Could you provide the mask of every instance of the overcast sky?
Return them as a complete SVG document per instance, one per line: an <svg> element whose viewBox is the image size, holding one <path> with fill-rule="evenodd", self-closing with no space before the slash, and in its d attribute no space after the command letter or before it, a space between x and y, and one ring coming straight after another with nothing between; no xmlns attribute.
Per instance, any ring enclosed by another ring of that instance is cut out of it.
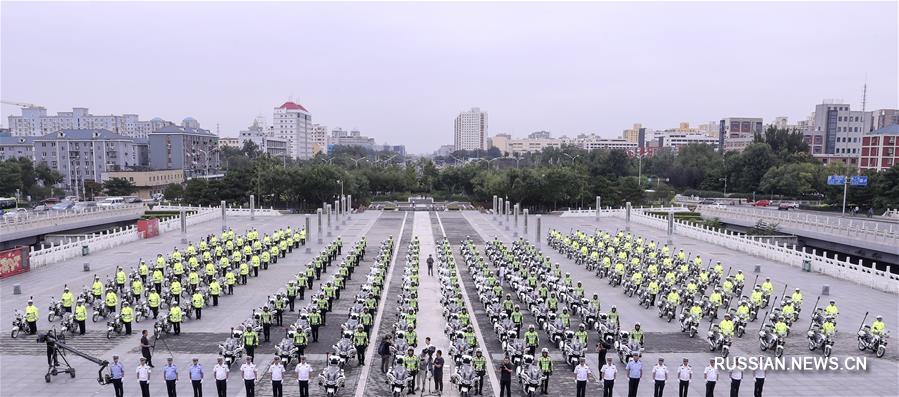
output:
<svg viewBox="0 0 899 397"><path fill-rule="evenodd" d="M0 93L3 99L44 105L50 113L86 106L95 114L137 113L145 120L156 116L177 122L190 115L212 131L219 123L222 136L234 136L260 113L271 121L272 109L292 97L312 112L314 122L347 129L357 128L380 143L403 144L413 153L430 152L451 141L456 113L476 106L489 112L489 134L507 132L520 137L537 130L550 130L554 135L592 133L613 138L637 121L659 130L686 121L696 124L733 116L804 119L823 98L842 98L854 108L861 107L862 88L867 74L868 109L897 107L897 3L566 3L423 4L209 3L3 3L0 12ZM20 109L2 105L3 124Z"/></svg>

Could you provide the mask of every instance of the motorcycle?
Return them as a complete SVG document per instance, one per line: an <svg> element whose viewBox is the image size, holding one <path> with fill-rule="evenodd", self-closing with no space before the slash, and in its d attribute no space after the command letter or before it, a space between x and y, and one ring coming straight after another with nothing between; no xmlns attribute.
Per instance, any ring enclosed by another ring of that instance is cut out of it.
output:
<svg viewBox="0 0 899 397"><path fill-rule="evenodd" d="M77 330L77 325L74 320L74 317L72 313L64 313L61 320L61 326L63 332L68 332L72 335L76 335L75 334Z"/></svg>
<svg viewBox="0 0 899 397"><path fill-rule="evenodd" d="M111 339L113 331L117 335L121 335L124 331L124 325L119 315L115 315L112 319L107 320L107 331L106 335L107 339Z"/></svg>
<svg viewBox="0 0 899 397"><path fill-rule="evenodd" d="M675 306L671 303L664 299L659 308L659 318L666 318L667 322L671 322L675 316Z"/></svg>
<svg viewBox="0 0 899 397"><path fill-rule="evenodd" d="M291 340L287 338L283 338L275 347L276 353L277 356L281 357L281 361L286 365L290 363L292 357L294 357L297 353L297 349Z"/></svg>
<svg viewBox="0 0 899 397"><path fill-rule="evenodd" d="M51 296L48 311L48 322L54 322L58 318L62 318L64 312L63 310L61 301L56 300Z"/></svg>
<svg viewBox="0 0 899 397"><path fill-rule="evenodd" d="M861 351L872 350L878 358L883 357L886 350L887 340L890 334L886 333L879 335L875 335L871 333L869 325L865 325L863 329L858 332L858 349Z"/></svg>
<svg viewBox="0 0 899 397"><path fill-rule="evenodd" d="M820 348L826 357L830 357L834 341L830 336L824 335L818 328L812 328L807 333L808 347L810 351L814 351L819 348Z"/></svg>
<svg viewBox="0 0 899 397"><path fill-rule="evenodd" d="M223 360L230 370L232 364L240 359L244 351L242 343L239 342L239 338L232 338L227 339L223 344L219 344L219 353L223 358Z"/></svg>
<svg viewBox="0 0 899 397"><path fill-rule="evenodd" d="M681 322L681 332L687 332L690 338L695 337L698 331L699 321L695 316L688 314L684 314L684 317Z"/></svg>
<svg viewBox="0 0 899 397"><path fill-rule="evenodd" d="M730 336L725 335L721 334L717 327L710 331L709 330L708 336L709 350L712 351L721 350L722 356L726 358L729 354L729 350L732 342Z"/></svg>
<svg viewBox="0 0 899 397"><path fill-rule="evenodd" d="M165 334L169 334L173 331L173 327L168 318L168 311L160 311L158 318L154 324L154 338L159 338Z"/></svg>
<svg viewBox="0 0 899 397"><path fill-rule="evenodd" d="M95 300L94 305L92 319L93 322L98 322L101 318L108 321L109 312L107 308L103 302L99 300Z"/></svg>
<svg viewBox="0 0 899 397"><path fill-rule="evenodd" d="M784 350L785 342L785 338L778 336L770 327L766 327L759 331L759 338L760 348L762 351L766 351L773 348L776 357L782 357Z"/></svg>
<svg viewBox="0 0 899 397"><path fill-rule="evenodd" d="M11 338L16 338L21 333L28 333L28 327L26 322L25 322L23 313L19 310L15 310L15 317L12 323L13 327L11 334Z"/></svg>

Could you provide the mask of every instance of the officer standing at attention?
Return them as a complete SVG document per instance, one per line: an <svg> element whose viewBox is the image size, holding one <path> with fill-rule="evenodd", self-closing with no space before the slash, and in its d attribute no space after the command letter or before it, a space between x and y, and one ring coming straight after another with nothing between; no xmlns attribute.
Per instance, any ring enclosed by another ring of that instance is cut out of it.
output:
<svg viewBox="0 0 899 397"><path fill-rule="evenodd" d="M27 303L25 310L25 320L28 327L28 334L32 335L37 333L37 326L36 324L39 314L38 308L33 304L33 297L30 297Z"/></svg>
<svg viewBox="0 0 899 397"><path fill-rule="evenodd" d="M113 358L113 362L109 365L111 378L111 381L113 385L114 391L116 397L123 397L124 395L123 385L122 381L124 376L124 370L123 366L119 360L119 356L114 354Z"/></svg>
<svg viewBox="0 0 899 397"><path fill-rule="evenodd" d="M548 356L549 352L547 348L543 348L541 354L537 361L538 367L543 375L544 379L541 386L541 394L548 394L548 387L549 379L552 374L553 370L553 364L552 359Z"/></svg>
<svg viewBox="0 0 899 397"><path fill-rule="evenodd" d="M79 330L79 335L85 335L85 326L87 315L87 308L82 298L78 298L74 316L75 321L78 326Z"/></svg>

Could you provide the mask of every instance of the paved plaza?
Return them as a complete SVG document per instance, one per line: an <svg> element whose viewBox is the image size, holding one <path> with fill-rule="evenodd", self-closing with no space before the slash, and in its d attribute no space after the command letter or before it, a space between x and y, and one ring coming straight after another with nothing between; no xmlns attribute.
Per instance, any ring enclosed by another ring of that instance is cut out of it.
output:
<svg viewBox="0 0 899 397"><path fill-rule="evenodd" d="M478 341L497 367L504 355L459 250L461 242L470 237L483 257L485 242L497 238L508 245L521 235L537 246L575 280L583 282L587 297L598 294L605 312L615 304L621 313L622 327L629 329L638 321L646 331L645 369L638 396L653 395L649 368L662 356L673 374L682 357L689 358L695 372L688 395L701 397L705 392L702 371L709 359L718 355L709 351L702 331L694 340L681 333L678 325L658 318L654 309L642 309L637 302L548 246L545 241L550 228L566 234L576 230L587 232L624 230L664 244L667 231L614 218L542 216L541 245L535 235L536 218L530 216L528 232L499 216L475 212L421 212L366 211L325 228L319 237L314 222L307 246L294 251L244 286L236 286L234 296L223 295L218 306L205 308L202 320L185 321L180 336L169 335L157 341L153 359L157 367L151 378L151 395L164 395L161 365L170 355L181 370L178 395L193 395L186 371L192 357L197 357L206 369L205 396L217 395L210 373L218 353L217 347L234 327L298 272L328 243L340 236L346 251L364 236L368 242L367 252L320 331L320 339L305 350L316 376L325 364L325 357L337 340L354 295L359 292L381 242L392 235L396 251L385 281L381 313L375 318L376 327L370 339L373 344L391 330L397 314L395 299L402 287L402 273L409 244L416 235L421 243L418 327L419 348L427 336L437 348L448 352L449 341L445 334L438 278L428 276L425 260L445 236L450 241L466 296L466 304L477 326ZM883 359L856 349L855 334L867 311L869 324L874 315L881 314L894 334L899 320L899 300L896 295L781 264L703 242L675 235L673 247L743 272L750 288L758 265L760 278L771 277L778 295L784 288L801 288L806 298L796 331L788 338L785 357L820 356L820 352L809 352L804 339L812 306L824 284L830 286L830 295L820 299L835 299L840 309L835 357L867 356L867 372L815 371L768 372L765 387L765 396L899 396L899 354L893 339ZM177 231L64 261L0 281L0 322L7 327L0 337L0 396L113 396L112 386L96 384L97 365L74 355L67 356L78 372L74 379L62 374L45 383L46 349L30 335L12 339L8 331L15 309L21 310L31 295L40 311L39 332L50 328L46 315L50 296L59 297L65 284L76 294L98 274L103 280L119 266L136 267L141 257L149 262L158 253L170 253L173 247L185 247ZM118 354L125 365L125 396L140 395L133 371L140 357L139 330L152 327L152 319L136 324L134 335L105 338L105 323L87 323L87 335L70 338L69 343L78 349L107 360ZM358 368L354 359L346 368L347 384L341 396L381 396L389 393L385 375L379 370L380 359L375 352ZM253 227L266 234L283 227L301 228L306 223L302 215L288 215L262 218L228 217L228 226L241 233ZM548 345L556 367L549 386L550 395L574 396L575 385L559 349ZM756 334L760 321L749 323L746 336L734 340L732 356L771 355L759 351ZM285 335L286 327L273 327L271 341L258 347L255 361L262 371L274 356L274 345ZM221 231L221 221L213 220L189 227L189 241ZM246 395L236 366L230 373L228 396ZM627 379L621 364L613 396L627 396ZM448 356L444 374L445 395L459 395L449 381L453 366ZM284 396L299 396L294 373L287 371ZM484 395L498 395L496 376L485 377ZM739 396L752 396L752 373L747 370ZM257 383L257 396L271 396L269 376ZM601 396L601 383L592 378L587 388L587 396ZM730 381L722 374L715 395L728 395ZM677 381L670 376L664 395L677 396ZM587 361L596 376L598 366L596 353L590 353ZM285 313L284 326L294 323L298 313ZM520 386L513 380L513 395L522 395ZM13 295L13 285L21 285L22 295ZM323 395L320 388L311 386L312 396ZM591 331L589 347L596 343L596 333ZM91 271L82 271L83 263L90 263ZM535 321L527 312L523 323ZM507 283L503 293L512 292Z"/></svg>

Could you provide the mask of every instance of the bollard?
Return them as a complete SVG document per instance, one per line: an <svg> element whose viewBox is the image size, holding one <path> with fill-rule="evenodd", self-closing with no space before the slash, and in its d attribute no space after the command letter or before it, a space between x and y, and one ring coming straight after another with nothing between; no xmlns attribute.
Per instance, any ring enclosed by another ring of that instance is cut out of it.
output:
<svg viewBox="0 0 899 397"><path fill-rule="evenodd" d="M499 220L502 221L503 209L504 207L503 200L502 198L498 198L498 214L500 215Z"/></svg>
<svg viewBox="0 0 899 397"><path fill-rule="evenodd" d="M520 209L520 204L515 204L514 207L513 211L514 223L515 228L517 229L518 225L518 217Z"/></svg>
<svg viewBox="0 0 899 397"><path fill-rule="evenodd" d="M601 215L601 196L596 196L596 220L598 221Z"/></svg>
<svg viewBox="0 0 899 397"><path fill-rule="evenodd" d="M529 210L524 208L523 213L523 227L525 236L527 236L528 232L528 218Z"/></svg>
<svg viewBox="0 0 899 397"><path fill-rule="evenodd" d="M221 202L221 212L222 226L222 230L223 232L227 230L227 218L226 213L227 209L226 202L227 201L223 200Z"/></svg>
<svg viewBox="0 0 899 397"><path fill-rule="evenodd" d="M505 203L505 221L508 223L510 221L511 211L511 202L508 200L506 200Z"/></svg>
<svg viewBox="0 0 899 397"><path fill-rule="evenodd" d="M342 209L343 216L341 222L341 224L346 225L347 215L347 196L344 196L341 198L342 202L341 204L343 208Z"/></svg>
<svg viewBox="0 0 899 397"><path fill-rule="evenodd" d="M255 220L255 195L251 194L249 199L250 215L250 219L251 221Z"/></svg>
<svg viewBox="0 0 899 397"><path fill-rule="evenodd" d="M316 211L318 219L317 238L318 245L323 243L322 236L322 212L323 212L322 208L320 208L316 210Z"/></svg>
<svg viewBox="0 0 899 397"><path fill-rule="evenodd" d="M351 195L347 195L347 206L348 214L351 215L352 215L353 211L352 202L352 197Z"/></svg>
<svg viewBox="0 0 899 397"><path fill-rule="evenodd" d="M753 266L755 267L754 268L753 273L760 273L761 271L761 265L757 264Z"/></svg>
<svg viewBox="0 0 899 397"><path fill-rule="evenodd" d="M89 272L91 268L90 267L90 263L86 262L84 263L83 264L83 271L88 272Z"/></svg>
<svg viewBox="0 0 899 397"><path fill-rule="evenodd" d="M541 220L541 215L536 215L536 226L535 228L536 232L535 237L536 245L540 247L541 235L541 224L542 218Z"/></svg>
<svg viewBox="0 0 899 397"><path fill-rule="evenodd" d="M328 229L327 236L330 237L332 236L331 229L331 213L333 209L332 210L331 204L327 204L325 208L327 208L325 210L327 213L327 227Z"/></svg>
<svg viewBox="0 0 899 397"><path fill-rule="evenodd" d="M340 226L339 222L341 207L341 200L339 199L335 200L334 204L335 218L335 230L340 230Z"/></svg>
<svg viewBox="0 0 899 397"><path fill-rule="evenodd" d="M305 214L305 229L306 239L307 243L305 253L311 253L311 247L310 249L311 243L311 219L310 214Z"/></svg>
<svg viewBox="0 0 899 397"><path fill-rule="evenodd" d="M13 294L15 295L19 295L22 293L20 284L14 284L13 289Z"/></svg>
<svg viewBox="0 0 899 397"><path fill-rule="evenodd" d="M826 296L830 295L830 286L826 284L822 286L821 295Z"/></svg>
<svg viewBox="0 0 899 397"><path fill-rule="evenodd" d="M497 208L497 204L498 198L496 195L493 195L492 208L493 218L496 219Z"/></svg>
<svg viewBox="0 0 899 397"><path fill-rule="evenodd" d="M667 229L667 243L668 245L672 245L672 241L674 228L674 216L673 212L668 212L667 223L668 224Z"/></svg>

